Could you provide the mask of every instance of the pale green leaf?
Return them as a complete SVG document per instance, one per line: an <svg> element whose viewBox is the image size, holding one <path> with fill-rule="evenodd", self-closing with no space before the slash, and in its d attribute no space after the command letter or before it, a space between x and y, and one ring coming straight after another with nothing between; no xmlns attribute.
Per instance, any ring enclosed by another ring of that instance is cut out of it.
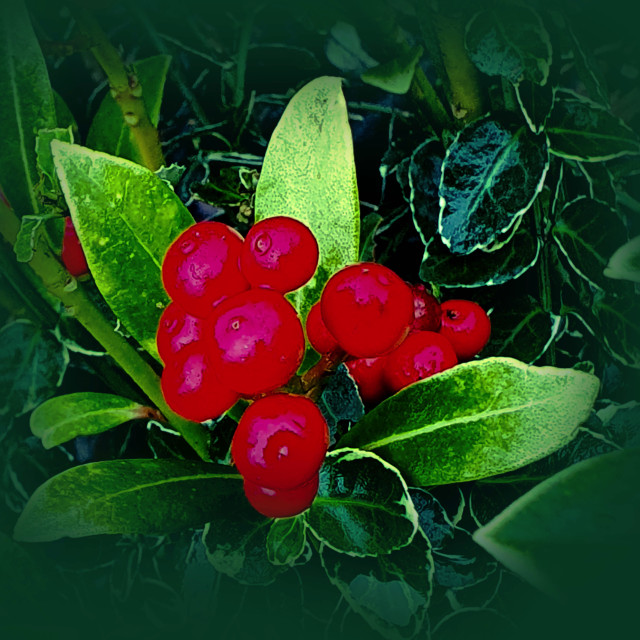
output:
<svg viewBox="0 0 640 640"><path fill-rule="evenodd" d="M302 554L306 545L306 526L304 518L302 515L288 518L284 518L276 519L271 526L268 533L266 542L267 552L267 556L270 562L275 565L288 566L292 565Z"/></svg>
<svg viewBox="0 0 640 640"><path fill-rule="evenodd" d="M604 275L609 278L618 279L629 280L633 282L640 283L640 236L637 236L632 239L617 249L610 258L607 265L604 270Z"/></svg>
<svg viewBox="0 0 640 640"><path fill-rule="evenodd" d="M416 46L411 48L397 58L369 69L361 74L362 81L376 87L388 92L401 95L408 92L415 72L416 67L423 53L423 46Z"/></svg>

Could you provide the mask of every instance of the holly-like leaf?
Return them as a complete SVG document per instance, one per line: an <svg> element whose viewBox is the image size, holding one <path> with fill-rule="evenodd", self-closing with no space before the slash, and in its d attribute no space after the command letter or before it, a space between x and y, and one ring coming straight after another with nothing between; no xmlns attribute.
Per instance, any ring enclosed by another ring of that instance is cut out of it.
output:
<svg viewBox="0 0 640 640"><path fill-rule="evenodd" d="M396 469L374 454L350 449L339 449L328 454L320 471L320 480L318 493L311 507L305 514L307 524L316 536L326 545L336 551L356 556L371 556L388 553L409 544L417 528L418 517L403 479Z"/></svg>
<svg viewBox="0 0 640 640"><path fill-rule="evenodd" d="M161 281L161 266L164 255L171 242L185 229L194 223L190 213L166 183L153 173L137 164L76 145L53 141L51 146L56 167L67 203L96 285L106 301L130 334L151 354L158 359L154 336L162 310L169 300Z"/></svg>
<svg viewBox="0 0 640 640"><path fill-rule="evenodd" d="M536 134L540 133L544 128L547 119L551 111L554 100L554 88L550 83L546 83L542 86L528 80L523 80L515 85L516 96L522 112L532 132Z"/></svg>
<svg viewBox="0 0 640 640"><path fill-rule="evenodd" d="M302 554L306 545L306 527L303 515L294 517L277 519L274 521L269 529L266 542L267 552L267 557L272 564L282 566L291 566Z"/></svg>
<svg viewBox="0 0 640 640"><path fill-rule="evenodd" d="M64 537L81 537L102 534L166 534L185 528L202 526L213 516L220 513L219 507L222 498L241 486L241 478L227 467L194 461L136 459L132 460L109 460L74 467L49 479L34 492L15 526L14 537L20 541L39 542L55 540Z"/></svg>
<svg viewBox="0 0 640 640"><path fill-rule="evenodd" d="M640 236L636 236L614 251L609 260L604 270L604 276L610 278L628 280L633 282L640 283Z"/></svg>
<svg viewBox="0 0 640 640"><path fill-rule="evenodd" d="M632 154L640 154L640 142L636 133L629 127L603 107L571 91L565 89L556 91L554 105L546 124L550 152L561 157L589 162L599 162Z"/></svg>
<svg viewBox="0 0 640 640"><path fill-rule="evenodd" d="M470 58L482 72L492 76L501 76L515 83L524 78L541 85L545 84L548 78L552 55L550 38L538 14L527 6L518 4L501 4L496 9L481 11L473 17L467 26L465 36L465 45Z"/></svg>
<svg viewBox="0 0 640 640"><path fill-rule="evenodd" d="M397 58L388 62L378 65L363 72L360 76L363 82L379 88L388 92L401 95L408 92L415 72L415 69L423 53L423 46L416 46L411 48Z"/></svg>
<svg viewBox="0 0 640 640"><path fill-rule="evenodd" d="M78 436L92 435L103 432L130 420L149 417L151 409L125 398L111 394L91 392L79 392L55 397L39 405L30 415L30 427L33 434L42 440L43 446L48 449L68 441Z"/></svg>
<svg viewBox="0 0 640 640"><path fill-rule="evenodd" d="M408 168L408 180L410 191L410 203L414 224L424 244L427 245L434 237L437 231L440 207L439 188L441 179L444 150L440 141L436 138L430 138L417 147L411 157Z"/></svg>
<svg viewBox="0 0 640 640"><path fill-rule="evenodd" d="M359 253L359 204L350 127L340 79L333 77L320 77L305 85L290 101L269 142L256 192L255 205L255 221L276 215L286 215L302 221L312 230L319 244L319 265L315 275L309 283L289 296L300 315L305 318L310 307L317 301L326 282L333 273L346 265L357 261Z"/></svg>
<svg viewBox="0 0 640 640"><path fill-rule="evenodd" d="M542 188L549 163L548 153L544 137L532 134L528 127L510 128L486 116L475 121L462 130L448 149L444 161L439 192L440 197L439 232L445 245L455 254L468 254L479 248L490 246L500 234L507 232L528 209Z"/></svg>
<svg viewBox="0 0 640 640"><path fill-rule="evenodd" d="M341 444L374 452L398 468L409 483L420 486L452 483L482 478L513 470L548 455L568 442L575 436L577 428L588 416L599 389L599 380L594 376L577 370L527 366L511 358L488 358L462 364L411 385L380 404L368 414L343 437Z"/></svg>

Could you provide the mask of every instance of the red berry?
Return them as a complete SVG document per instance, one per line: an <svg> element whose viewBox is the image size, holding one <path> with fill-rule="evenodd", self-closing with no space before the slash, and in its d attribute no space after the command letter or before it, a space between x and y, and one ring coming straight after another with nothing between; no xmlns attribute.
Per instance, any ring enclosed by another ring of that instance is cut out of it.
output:
<svg viewBox="0 0 640 640"><path fill-rule="evenodd" d="M455 351L460 361L471 359L481 351L488 342L491 332L491 323L485 311L477 303L467 300L449 300L441 304L442 316L442 325L439 333L448 339Z"/></svg>
<svg viewBox="0 0 640 640"><path fill-rule="evenodd" d="M252 289L227 299L217 306L208 322L207 337L211 345L212 359L219 377L233 389L244 395L250 396L272 390L288 382L301 364L305 347L304 335L300 321L294 309L282 294L268 289Z"/></svg>
<svg viewBox="0 0 640 640"><path fill-rule="evenodd" d="M215 306L224 299L247 289L249 285L241 273L238 262L243 243L242 236L232 228L219 222L206 221L195 224L187 229L174 241L166 252L162 266L162 278L164 286L169 296L189 313L199 317L207 317Z"/></svg>
<svg viewBox="0 0 640 640"><path fill-rule="evenodd" d="M413 296L410 287L392 271L383 265L365 262L348 266L335 273L326 284L321 299L322 318L328 330L347 353L360 357L372 357L384 354L400 344L408 333L414 314Z"/></svg>
<svg viewBox="0 0 640 640"><path fill-rule="evenodd" d="M440 329L441 323L441 312L440 305L435 297L429 292L423 284L412 285L412 290L414 302L414 318L411 330L432 331L436 332Z"/></svg>
<svg viewBox="0 0 640 640"><path fill-rule="evenodd" d="M181 349L194 342L203 339L203 320L187 313L176 303L171 302L164 310L160 318L156 336L156 344L161 360L166 363L177 355Z"/></svg>
<svg viewBox="0 0 640 640"><path fill-rule="evenodd" d="M234 462L242 476L255 484L273 489L291 489L304 483L317 473L325 457L329 442L329 435L326 421L317 406L310 400L303 396L280 393L258 399L248 407L240 419L232 441L231 451Z"/></svg>
<svg viewBox="0 0 640 640"><path fill-rule="evenodd" d="M322 319L320 306L320 302L316 302L311 308L307 316L306 323L306 332L308 340L311 345L318 353L323 354L330 353L339 347L338 343L328 330Z"/></svg>
<svg viewBox="0 0 640 640"><path fill-rule="evenodd" d="M413 383L455 366L458 362L455 351L447 339L438 333L426 331L411 333L399 347L388 356L388 362L385 372L385 379L388 386L394 393Z"/></svg>
<svg viewBox="0 0 640 640"><path fill-rule="evenodd" d="M63 264L69 273L76 278L88 274L89 270L86 258L71 218L66 216L61 255Z"/></svg>
<svg viewBox="0 0 640 640"><path fill-rule="evenodd" d="M258 221L247 234L241 254L240 263L243 274L252 286L269 288L285 293L299 288L312 278L317 268L319 255L317 241L308 227L294 218L283 216L275 216Z"/></svg>
<svg viewBox="0 0 640 640"><path fill-rule="evenodd" d="M387 393L387 389L384 377L384 371L387 365L387 356L380 356L372 358L360 358L350 359L345 362L350 374L354 379L357 385L360 396L365 405L373 405L383 400Z"/></svg>
<svg viewBox="0 0 640 640"><path fill-rule="evenodd" d="M279 518L292 517L301 513L310 507L317 493L319 484L319 477L317 473L309 481L302 485L289 490L264 488L249 481L244 480L244 490L248 501L257 511L268 517Z"/></svg>
<svg viewBox="0 0 640 640"><path fill-rule="evenodd" d="M219 416L233 406L239 397L237 393L227 388L220 383L206 354L202 352L201 344L197 343L185 348L164 368L161 379L161 388L166 402L173 411L186 419L198 422L215 418Z"/></svg>

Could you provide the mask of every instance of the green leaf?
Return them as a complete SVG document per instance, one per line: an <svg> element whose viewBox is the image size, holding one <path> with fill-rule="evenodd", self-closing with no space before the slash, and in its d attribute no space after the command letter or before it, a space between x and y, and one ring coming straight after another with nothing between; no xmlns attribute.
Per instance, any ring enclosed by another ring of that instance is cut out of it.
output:
<svg viewBox="0 0 640 640"><path fill-rule="evenodd" d="M424 244L427 245L435 237L438 227L438 219L440 207L439 189L442 173L444 151L441 141L436 138L429 138L417 147L411 156L408 168L408 182L410 190L409 200L413 218L414 224Z"/></svg>
<svg viewBox="0 0 640 640"><path fill-rule="evenodd" d="M609 278L628 280L633 282L640 283L640 236L636 236L614 251L607 264L604 270L604 275Z"/></svg>
<svg viewBox="0 0 640 640"><path fill-rule="evenodd" d="M255 206L255 221L276 215L286 215L297 219L308 225L318 241L320 254L318 270L309 283L289 296L301 316L305 317L309 309L319 298L325 283L333 273L346 265L357 261L359 253L359 204L351 135L345 100L341 90L341 79L333 77L320 77L307 84L291 99L270 140L256 191Z"/></svg>
<svg viewBox="0 0 640 640"><path fill-rule="evenodd" d="M529 127L534 134L542 132L553 105L555 89L550 83L546 83L542 86L527 80L522 80L515 85L516 96L522 112Z"/></svg>
<svg viewBox="0 0 640 640"><path fill-rule="evenodd" d="M418 517L402 477L397 470L374 454L350 449L341 449L328 453L320 472L320 480L318 493L310 509L305 513L307 524L319 540L332 549L355 556L373 556L387 553L405 546L412 540L417 528Z"/></svg>
<svg viewBox="0 0 640 640"><path fill-rule="evenodd" d="M609 352L619 361L627 366L640 369L640 298L636 295L616 298L603 295L596 295L591 309L596 320L595 328L597 337L602 341Z"/></svg>
<svg viewBox="0 0 640 640"><path fill-rule="evenodd" d="M55 540L64 537L81 537L102 534L166 534L186 528L201 526L218 513L222 498L241 486L241 478L227 467L194 461L137 459L133 460L109 460L74 467L49 479L34 492L15 526L14 538L21 541L40 542Z"/></svg>
<svg viewBox="0 0 640 640"><path fill-rule="evenodd" d="M466 27L465 45L470 58L483 73L492 76L501 76L515 83L524 78L543 86L548 78L552 55L550 38L538 14L527 6L502 3L498 8L479 12L471 20Z"/></svg>
<svg viewBox="0 0 640 640"><path fill-rule="evenodd" d="M607 591L613 589L617 596L624 587L620 580L621 575L636 576L640 570L640 553L637 541L640 536L640 449L629 449L598 456L578 463L544 481L513 503L489 523L475 532L474 540L510 569L538 588L554 596L589 602L616 597Z"/></svg>
<svg viewBox="0 0 640 640"><path fill-rule="evenodd" d="M367 70L361 74L361 80L366 83L388 92L401 95L408 92L418 63L423 54L423 50L422 46L414 46L394 60L376 66Z"/></svg>
<svg viewBox="0 0 640 640"><path fill-rule="evenodd" d="M577 166L584 176L587 181L589 188L589 195L592 199L599 200L607 204L613 209L617 209L617 196L612 175L605 164L599 163L583 163L577 162Z"/></svg>
<svg viewBox="0 0 640 640"><path fill-rule="evenodd" d="M306 527L303 515L294 517L277 519L272 523L266 539L267 557L272 564L282 566L291 566L302 554L306 545Z"/></svg>
<svg viewBox="0 0 640 640"><path fill-rule="evenodd" d="M33 434L42 440L43 446L48 449L68 441L76 437L100 433L133 419L149 417L151 409L125 398L111 394L91 392L79 392L55 397L38 406L30 415L30 427Z"/></svg>
<svg viewBox="0 0 640 640"><path fill-rule="evenodd" d="M52 140L60 140L64 142L72 143L74 139L71 127L65 129L61 128L47 129L43 129L39 131L36 141L37 166L43 180L42 189L45 194L52 198L56 198L61 191L59 181L55 169L51 148L51 144Z"/></svg>
<svg viewBox="0 0 640 640"><path fill-rule="evenodd" d="M439 192L440 198L439 231L443 241L452 252L458 254L468 254L479 248L487 247L501 234L507 232L528 209L542 188L549 163L547 147L543 137L533 135L528 127L508 128L503 124L485 117L477 120L463 129L448 149L444 161Z"/></svg>
<svg viewBox="0 0 640 640"><path fill-rule="evenodd" d="M607 282L603 272L607 265L609 257L623 244L627 241L627 229L615 211L605 204L582 196L567 204L560 212L552 231L554 239L574 270L594 286L604 289L612 284Z"/></svg>
<svg viewBox="0 0 640 640"><path fill-rule="evenodd" d="M62 381L69 359L67 350L50 331L44 331L34 324L26 320L18 320L7 325L0 330L0 387L2 391L2 400L0 404L0 416L19 416L29 411L53 395Z"/></svg>
<svg viewBox="0 0 640 640"><path fill-rule="evenodd" d="M60 220L61 216L50 214L44 215L27 215L22 217L20 221L20 226L13 249L15 253L16 261L26 263L32 259L40 229L44 221L59 218Z"/></svg>
<svg viewBox="0 0 640 640"><path fill-rule="evenodd" d="M269 585L282 573L287 570L288 566L272 564L267 554L268 534L274 520L261 515L247 502L242 489L242 485L238 483L236 490L221 497L218 506L218 515L204 527L203 540L209 561L217 571L247 585Z"/></svg>
<svg viewBox="0 0 640 640"><path fill-rule="evenodd" d="M364 217L361 223L361 232L359 259L361 261L375 261L375 250L376 246L375 237L379 227L384 218L380 215L376 213L370 213Z"/></svg>
<svg viewBox="0 0 640 640"><path fill-rule="evenodd" d="M11 205L19 216L38 213L40 208L35 191L39 178L36 166L36 131L57 126L53 93L50 84L45 62L22 0L5 0L0 11L0 120L3 124L2 151L0 155L0 183Z"/></svg>
<svg viewBox="0 0 640 640"><path fill-rule="evenodd" d="M613 115L603 107L571 91L564 89L556 92L554 105L546 124L550 152L561 157L589 162L599 162L627 155L640 153L640 142L636 133L619 119Z"/></svg>
<svg viewBox="0 0 640 640"><path fill-rule="evenodd" d="M160 314L169 300L161 281L161 264L168 246L185 229L193 223L191 215L169 186L152 172L134 163L75 145L53 140L52 147L54 160L68 206L96 285L115 314L134 338L151 354L157 358L155 335Z"/></svg>
<svg viewBox="0 0 640 640"><path fill-rule="evenodd" d="M570 37L576 68L579 77L591 98L605 107L609 108L609 97L605 79L595 59L588 49L585 49L569 24L565 22L565 26L566 32Z"/></svg>
<svg viewBox="0 0 640 640"><path fill-rule="evenodd" d="M87 147L142 164L142 160L136 146L132 141L130 127L125 124L121 110L113 97L107 93L94 117L87 136L86 143ZM160 55L138 61L133 66L133 72L137 77L141 88L146 110L152 125L157 126L159 118L165 81L171 59L168 55Z"/></svg>
<svg viewBox="0 0 640 640"><path fill-rule="evenodd" d="M430 542L419 529L410 544L398 550L372 558L353 557L336 552L325 546L321 548L321 560L329 579L340 591L350 606L366 620L370 626L384 637L395 640L401 640L415 637L423 628L426 621L432 588L433 562Z"/></svg>
<svg viewBox="0 0 640 640"><path fill-rule="evenodd" d="M575 436L577 427L587 418L597 395L599 382L595 376L575 370L528 366L511 358L488 358L462 364L411 385L377 406L345 435L341 443L374 452L398 468L411 485L421 486L452 483L482 478L513 470L549 454L568 442Z"/></svg>
<svg viewBox="0 0 640 640"><path fill-rule="evenodd" d="M326 47L326 54L329 62L343 72L357 72L370 67L377 65L377 61L367 54L362 47L360 38L355 28L350 24L339 21L334 24L330 29Z"/></svg>
<svg viewBox="0 0 640 640"><path fill-rule="evenodd" d="M54 90L53 92L57 127L63 129L71 129L72 135L77 136L79 132L79 129L76 121L68 106L62 97Z"/></svg>

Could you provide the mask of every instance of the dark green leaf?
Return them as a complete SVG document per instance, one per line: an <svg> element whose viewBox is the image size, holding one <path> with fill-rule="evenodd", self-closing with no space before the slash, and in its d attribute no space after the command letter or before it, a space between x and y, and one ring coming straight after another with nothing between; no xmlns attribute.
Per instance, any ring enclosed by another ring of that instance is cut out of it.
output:
<svg viewBox="0 0 640 640"><path fill-rule="evenodd" d="M367 54L362 47L360 38L355 27L350 24L343 22L338 22L331 27L326 47L326 54L329 61L342 72L360 72L370 67L377 65L377 61Z"/></svg>
<svg viewBox="0 0 640 640"><path fill-rule="evenodd" d="M577 163L579 169L582 173L587 181L589 188L589 195L592 199L599 200L607 204L614 209L617 207L617 196L611 173L603 163Z"/></svg>
<svg viewBox="0 0 640 640"><path fill-rule="evenodd" d="M439 231L445 244L455 254L468 254L476 249L489 246L501 234L507 232L528 209L542 188L549 161L546 144L542 136L534 136L526 126L511 129L498 122L485 117L474 122L461 131L447 151L442 170L442 179L439 192L440 198Z"/></svg>
<svg viewBox="0 0 640 640"><path fill-rule="evenodd" d="M444 150L440 141L436 138L430 138L416 148L411 157L408 169L408 181L410 189L410 204L414 223L424 244L426 245L435 237L438 227L438 218L440 209L439 188L441 179Z"/></svg>
<svg viewBox="0 0 640 640"><path fill-rule="evenodd" d="M420 528L430 543L433 549L439 549L448 541L452 539L454 535L454 526L445 510L437 499L428 491L418 488L410 488L409 491L412 501L418 513L419 523Z"/></svg>
<svg viewBox="0 0 640 640"><path fill-rule="evenodd" d="M640 236L637 236L615 250L604 270L604 275L609 278L618 279L629 280L633 282L640 283Z"/></svg>
<svg viewBox="0 0 640 640"><path fill-rule="evenodd" d="M596 61L591 53L583 45L577 37L570 25L566 23L566 31L570 37L574 56L574 60L579 77L591 98L605 107L609 108L609 98L605 79Z"/></svg>
<svg viewBox="0 0 640 640"><path fill-rule="evenodd" d="M628 366L640 369L640 299L637 295L617 298L609 297L605 295L596 295L592 309L595 319L596 336L603 341L608 351L619 361Z"/></svg>
<svg viewBox="0 0 640 640"><path fill-rule="evenodd" d="M43 193L55 199L61 192L59 182L55 170L51 149L51 140L57 140L72 143L74 138L70 127L65 129L61 128L49 129L43 129L38 131L36 142L37 165L43 181L42 188Z"/></svg>
<svg viewBox="0 0 640 640"><path fill-rule="evenodd" d="M361 223L361 232L359 261L375 261L375 249L376 245L375 238L378 228L383 220L382 216L376 213L370 213L364 217Z"/></svg>
<svg viewBox="0 0 640 640"><path fill-rule="evenodd" d="M0 416L19 416L29 411L54 394L57 387L61 384L69 359L66 349L51 332L44 331L31 322L24 320L18 320L0 329L0 386L3 396L0 405Z"/></svg>
<svg viewBox="0 0 640 640"><path fill-rule="evenodd" d="M466 27L465 44L470 58L481 71L492 76L502 76L515 83L523 77L538 84L545 84L548 78L552 54L550 38L538 14L526 6L517 4L501 4L496 9L483 11L475 15Z"/></svg>
<svg viewBox="0 0 640 640"><path fill-rule="evenodd" d="M573 439L579 424L587 418L597 395L599 382L595 376L574 370L529 366L509 358L488 358L465 363L409 386L376 407L345 435L341 444L373 451L399 468L409 483L423 486L472 480L510 471L549 454Z"/></svg>
<svg viewBox="0 0 640 640"><path fill-rule="evenodd" d="M400 640L415 637L422 629L426 620L432 588L433 562L429 539L419 530L409 545L397 550L371 558L353 557L336 552L325 546L321 550L321 560L331 582L336 585L344 597L354 610L364 617L371 627L387 639Z"/></svg>
<svg viewBox="0 0 640 640"><path fill-rule="evenodd" d="M523 80L515 85L516 94L518 102L529 127L533 133L540 133L544 128L547 119L551 111L554 100L554 88L549 81L542 86L528 80Z"/></svg>
<svg viewBox="0 0 640 640"><path fill-rule="evenodd" d="M22 0L5 0L0 11L0 121L3 125L2 150L0 157L0 183L12 207L19 216L38 213L40 208L36 195L36 187L39 178L36 166L36 131L45 128L52 128L56 126L54 99L44 59Z"/></svg>
<svg viewBox="0 0 640 640"><path fill-rule="evenodd" d="M130 127L125 124L121 110L113 97L107 92L93 120L86 139L86 146L96 150L143 164L136 146L132 141ZM133 72L137 78L142 90L142 96L149 119L154 127L158 124L166 75L171 60L170 56L159 55L136 62L133 67Z"/></svg>
<svg viewBox="0 0 640 640"><path fill-rule="evenodd" d="M53 141L52 148L55 163L67 203L96 285L115 314L131 334L148 352L157 357L155 335L160 314L169 300L161 282L161 264L167 248L176 237L193 222L192 216L167 184L150 171L134 163L75 145Z"/></svg>
<svg viewBox="0 0 640 640"><path fill-rule="evenodd" d="M286 566L290 566L300 557L304 550L306 545L306 527L303 515L289 518L276 519L270 527L266 542L267 550L267 556L270 562L275 565Z"/></svg>
<svg viewBox="0 0 640 640"><path fill-rule="evenodd" d="M422 46L414 46L394 60L378 65L367 70L360 75L362 81L385 91L396 94L404 94L408 92L414 75L416 66L423 54L423 50Z"/></svg>
<svg viewBox="0 0 640 640"><path fill-rule="evenodd" d="M553 108L546 124L550 152L562 157L589 162L599 162L630 154L640 154L640 143L634 131L603 107L569 90L557 90Z"/></svg>
<svg viewBox="0 0 640 640"><path fill-rule="evenodd" d="M56 117L56 124L58 128L65 129L71 129L72 134L76 136L79 131L77 123L73 115L68 106L61 96L55 91L53 91Z"/></svg>
<svg viewBox="0 0 640 640"><path fill-rule="evenodd" d="M605 204L585 197L581 197L567 204L560 212L552 232L556 242L574 270L581 276L594 285L602 289L609 287L604 272L610 257L619 247L627 241L627 230L615 211Z"/></svg>
<svg viewBox="0 0 640 640"><path fill-rule="evenodd" d="M111 460L74 467L49 479L34 492L15 526L14 537L18 540L36 542L55 540L64 537L81 537L99 534L166 534L185 528L201 526L217 513L223 498L241 486L241 478L227 467L193 461L136 459L138 460Z"/></svg>
<svg viewBox="0 0 640 640"><path fill-rule="evenodd" d="M256 191L255 206L255 220L278 215L286 215L298 219L308 225L318 241L320 253L318 270L310 282L289 296L302 318L319 298L325 283L334 272L346 265L357 261L359 253L359 205L351 133L340 78L320 77L307 84L292 98L271 137Z"/></svg>
<svg viewBox="0 0 640 640"><path fill-rule="evenodd" d="M337 551L355 556L368 556L388 553L407 545L412 539L417 528L418 517L402 477L396 469L373 454L350 449L339 449L328 454L320 471L320 481L318 494L311 507L305 514L308 525L316 536L327 546Z"/></svg>
<svg viewBox="0 0 640 640"><path fill-rule="evenodd" d="M80 435L93 435L107 430L133 419L149 417L150 409L123 397L104 393L88 392L78 392L53 398L38 406L30 415L30 426L32 433L41 439L44 447L48 449L68 441Z"/></svg>

